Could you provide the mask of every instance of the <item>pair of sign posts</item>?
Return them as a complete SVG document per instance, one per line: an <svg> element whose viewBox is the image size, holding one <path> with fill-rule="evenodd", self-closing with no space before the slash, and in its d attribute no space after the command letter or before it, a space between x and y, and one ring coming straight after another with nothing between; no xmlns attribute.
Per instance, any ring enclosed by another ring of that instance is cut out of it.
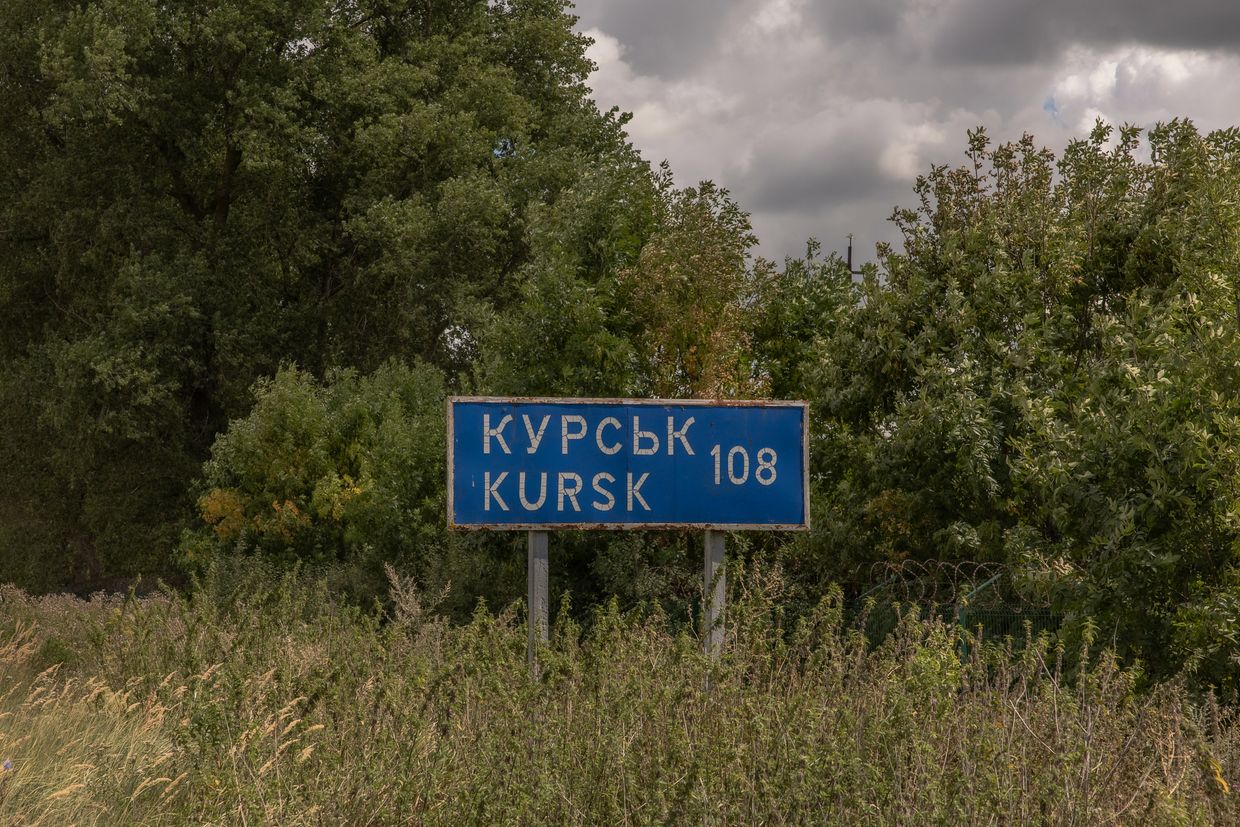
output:
<svg viewBox="0 0 1240 827"><path fill-rule="evenodd" d="M805 402L459 397L448 401L448 519L450 527L479 530L523 530L528 532L529 659L532 672L537 644L548 639L548 530L704 529L704 648L714 657L721 651L726 593L723 567L726 530L804 530L809 527L808 474L808 414Z"/></svg>

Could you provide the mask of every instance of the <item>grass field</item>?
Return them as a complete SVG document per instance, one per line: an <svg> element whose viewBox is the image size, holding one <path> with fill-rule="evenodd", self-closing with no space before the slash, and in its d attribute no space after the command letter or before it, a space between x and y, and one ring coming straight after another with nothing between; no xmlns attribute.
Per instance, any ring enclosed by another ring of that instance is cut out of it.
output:
<svg viewBox="0 0 1240 827"><path fill-rule="evenodd" d="M453 626L434 614L414 587L394 575L386 607L366 612L334 601L321 580L248 566L215 569L190 597L30 597L11 589L0 591L0 763L0 823L7 824L933 824L1236 824L1240 816L1229 782L1240 768L1240 737L1234 713L1172 684L1136 691L1137 675L1104 656L1089 660L1068 679L1060 652L1046 639L1022 645L962 646L955 627L909 618L879 647L870 646L844 614L837 594L793 624L783 618L779 573L751 570L736 578L725 657L714 665L701 655L699 640L654 611L597 610L583 629L566 619L555 623L539 682L526 673L524 624L518 606L494 613L480 607L469 624Z"/></svg>

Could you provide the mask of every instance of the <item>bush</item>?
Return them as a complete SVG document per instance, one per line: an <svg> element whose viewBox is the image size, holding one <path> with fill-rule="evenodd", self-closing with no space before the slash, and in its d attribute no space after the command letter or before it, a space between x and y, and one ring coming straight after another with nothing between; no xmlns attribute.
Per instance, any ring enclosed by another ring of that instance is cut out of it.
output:
<svg viewBox="0 0 1240 827"><path fill-rule="evenodd" d="M293 366L254 386L256 402L248 417L233 422L215 442L205 469L198 509L208 527L188 534L181 545L188 564L199 571L205 561L222 552L256 553L280 562L351 563L393 559L418 568L439 557L444 544L445 394L442 375L434 368L391 361L367 377L350 370L329 373L322 383Z"/></svg>

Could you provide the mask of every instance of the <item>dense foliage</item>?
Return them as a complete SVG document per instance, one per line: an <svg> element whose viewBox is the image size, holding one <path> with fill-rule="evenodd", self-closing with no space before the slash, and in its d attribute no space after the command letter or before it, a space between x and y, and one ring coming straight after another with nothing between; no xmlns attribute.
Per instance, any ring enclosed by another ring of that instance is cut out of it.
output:
<svg viewBox="0 0 1240 827"><path fill-rule="evenodd" d="M811 607L832 581L861 592L875 563L917 559L1003 564L1019 597L1053 602L1076 636L1095 624L1124 657L1142 659L1154 675L1188 668L1199 682L1236 689L1240 620L1240 132L1201 133L1180 120L1144 132L1101 126L1057 157L1030 138L999 146L972 132L964 167L936 166L914 184L915 207L895 211L904 249L885 249L859 282L815 243L782 265L755 259L747 214L715 184L677 188L667 167L653 169L626 143L621 115L599 112L588 97L586 43L560 1L274 0L149 3L145 0L0 2L0 404L0 577L37 590L125 586L137 573L183 579L222 554L352 565L354 594L372 594L387 560L436 589L451 583L449 609L464 618L479 595L504 605L522 590L520 538L451 536L443 527L442 398L450 391L526 394L804 397L813 403L813 534L739 539L732 548L776 555L795 582L796 606ZM697 590L694 537L670 534L558 535L552 587L586 605L614 596L626 607L656 601L677 619L691 612Z"/></svg>
<svg viewBox="0 0 1240 827"><path fill-rule="evenodd" d="M444 443L442 382L432 369L411 370L392 362L363 379L350 372L332 374L320 388L306 373L290 368L257 385L255 409L218 439L204 471L205 492L198 503L213 542L202 548L191 538L185 545L187 555L208 559L214 546L260 552L291 565L298 560L321 562L375 555L382 560L399 559L406 548L434 554L436 536L429 527L440 523L443 510Z"/></svg>
<svg viewBox="0 0 1240 827"><path fill-rule="evenodd" d="M482 322L520 301L523 268L557 254L556 202L597 189L598 221L621 222L612 209L640 161L626 144L617 117L599 113L587 96L585 44L558 0L439 2L288 0L2 2L0 8L0 405L8 413L0 426L0 546L5 576L39 587L100 585L109 576L162 570L194 508L191 485L216 434L250 407L252 383L292 363L318 376L338 367L370 372L394 357L424 360L453 377L474 365ZM591 256L605 236L593 226L578 235Z"/></svg>
<svg viewBox="0 0 1240 827"><path fill-rule="evenodd" d="M868 278L819 342L806 391L819 412L819 439L812 453L822 487L816 514L825 527L815 555L831 574L883 557L1005 561L1028 591L1045 593L1078 620L1091 616L1124 653L1143 656L1159 671L1187 663L1212 683L1235 680L1237 571L1240 553L1240 131L1203 135L1177 121L1149 132L1149 162L1138 161L1138 131L1098 127L1089 138L1071 144L1058 163L1030 139L992 148L981 131L971 136L968 167L935 169L916 183L920 206L894 215L905 236L905 252L885 255L883 279Z"/></svg>

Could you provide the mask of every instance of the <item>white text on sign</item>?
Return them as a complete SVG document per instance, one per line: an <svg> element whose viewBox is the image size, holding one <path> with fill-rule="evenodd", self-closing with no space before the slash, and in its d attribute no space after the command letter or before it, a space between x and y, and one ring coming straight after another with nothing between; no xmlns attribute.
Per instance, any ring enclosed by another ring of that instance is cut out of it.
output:
<svg viewBox="0 0 1240 827"><path fill-rule="evenodd" d="M507 471L483 472L483 511L510 511L514 504L528 512L540 511L547 502L549 483L554 482L556 512L582 512L581 501L588 496L591 509L607 513L618 506L619 479L608 471L585 475L572 471L527 473L523 471L514 475ZM629 444L634 458L659 455L676 456L678 448L683 455L696 456L688 433L697 419L692 415L681 419L667 415L664 428L644 424L640 415L631 416L631 442L626 440L624 425L615 416L606 416L591 424L584 415L559 415L558 446L545 449L569 457L573 443L592 437L598 450L609 457L620 452ZM482 418L482 446L484 456L497 452L508 456L519 450L531 455L539 454L553 417L505 414L494 421L489 413ZM727 481L733 485L744 485L750 480L751 460L745 446L735 446L728 450L725 463L718 443L709 452L714 461L714 485L722 484L725 464ZM623 499L625 512L652 511L642 491L651 474L628 472L624 478ZM766 446L757 451L753 479L762 486L775 483L777 452ZM584 491L587 477L590 491Z"/></svg>

